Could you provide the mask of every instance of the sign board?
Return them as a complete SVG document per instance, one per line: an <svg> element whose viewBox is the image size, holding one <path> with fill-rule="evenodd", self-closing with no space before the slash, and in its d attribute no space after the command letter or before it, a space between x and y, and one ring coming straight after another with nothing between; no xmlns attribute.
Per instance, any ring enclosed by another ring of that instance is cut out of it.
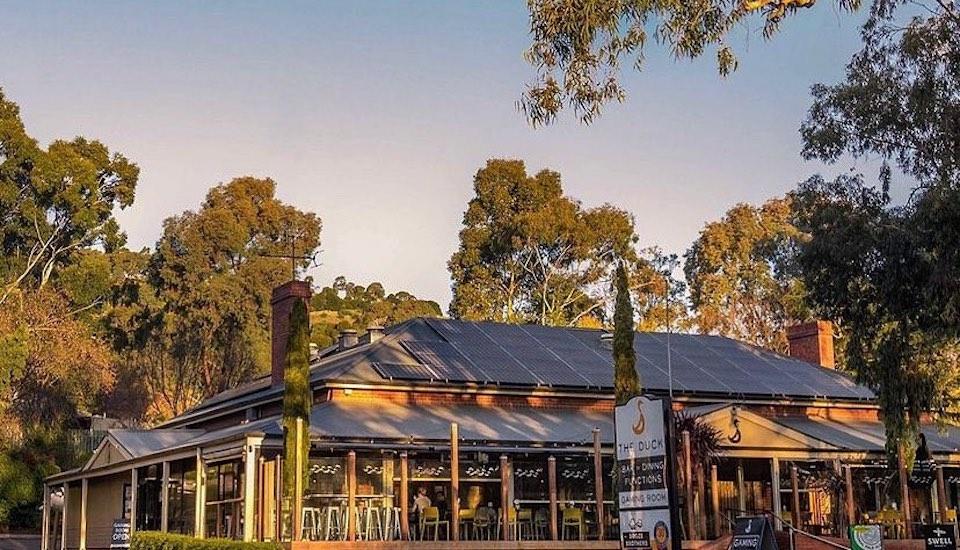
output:
<svg viewBox="0 0 960 550"><path fill-rule="evenodd" d="M883 540L882 525L871 524L869 525L853 525L849 527L851 550L882 550L883 546Z"/></svg>
<svg viewBox="0 0 960 550"><path fill-rule="evenodd" d="M672 447L672 412L669 401L638 396L615 409L619 517L621 548L659 550L680 550L680 539L673 530L680 525L676 514L678 509L674 487L674 455Z"/></svg>
<svg viewBox="0 0 960 550"><path fill-rule="evenodd" d="M933 524L920 526L925 545L926 550L956 550L956 534L953 525L947 524Z"/></svg>
<svg viewBox="0 0 960 550"><path fill-rule="evenodd" d="M110 548L130 548L131 534L130 519L115 519L113 522Z"/></svg>
<svg viewBox="0 0 960 550"><path fill-rule="evenodd" d="M733 535L730 546L730 550L778 550L778 546L771 527L769 520L766 516L751 516L749 517L742 517L737 519Z"/></svg>

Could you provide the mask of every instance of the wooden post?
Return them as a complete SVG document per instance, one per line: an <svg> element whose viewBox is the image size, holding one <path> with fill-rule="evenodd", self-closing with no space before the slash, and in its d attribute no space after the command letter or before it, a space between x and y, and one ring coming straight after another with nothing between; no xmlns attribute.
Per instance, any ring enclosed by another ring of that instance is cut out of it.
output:
<svg viewBox="0 0 960 550"><path fill-rule="evenodd" d="M549 516L550 526L550 540L558 540L558 513L557 490L556 458L550 455L547 460L548 472L548 486L550 511Z"/></svg>
<svg viewBox="0 0 960 550"><path fill-rule="evenodd" d="M169 503L169 483L170 465L169 461L163 461L161 471L161 515L160 513L161 532L168 532Z"/></svg>
<svg viewBox="0 0 960 550"><path fill-rule="evenodd" d="M298 417L295 422L295 438L296 451L294 455L295 458L294 494L289 496L291 502L290 511L291 509L292 540L297 541L302 540L302 516L303 496L304 492L302 475L304 458L301 451L302 447L303 429L303 419Z"/></svg>
<svg viewBox="0 0 960 550"><path fill-rule="evenodd" d="M130 507L131 505L130 518L130 531L131 537L136 532L138 519L137 517L138 509L138 487L139 483L138 476L138 469L134 466L131 470L131 500Z"/></svg>
<svg viewBox="0 0 960 550"><path fill-rule="evenodd" d="M42 487L43 492L42 497L42 517L41 550L49 550L50 505L50 488L45 482Z"/></svg>
<svg viewBox="0 0 960 550"><path fill-rule="evenodd" d="M707 517L705 499L705 490L704 465L701 463L697 465L696 471L697 491L697 500L698 526L700 535L705 539L707 538Z"/></svg>
<svg viewBox="0 0 960 550"><path fill-rule="evenodd" d="M81 480L81 499L80 514L79 537L79 550L87 550L87 521L88 489L89 482L87 477Z"/></svg>
<svg viewBox="0 0 960 550"><path fill-rule="evenodd" d="M780 487L780 466L778 457L771 457L771 488L772 504L774 515L774 530L782 530L782 523L781 519L782 507Z"/></svg>
<svg viewBox="0 0 960 550"><path fill-rule="evenodd" d="M64 481L63 488L63 506L61 524L61 550L66 550L67 546L67 535L68 531L67 528L69 516L68 514L69 502L69 483Z"/></svg>
<svg viewBox="0 0 960 550"><path fill-rule="evenodd" d="M266 527L268 519L266 512L267 508L267 468L265 458L261 454L257 459L257 492L258 498L256 498L257 511L256 515L257 519L257 524L255 536L255 540L260 541L266 541Z"/></svg>
<svg viewBox="0 0 960 550"><path fill-rule="evenodd" d="M510 535L509 520L509 509L511 505L509 502L509 468L508 457L505 455L500 455L500 462L501 486L501 530L502 540L507 541L511 539Z"/></svg>
<svg viewBox="0 0 960 550"><path fill-rule="evenodd" d="M356 469L356 452L351 450L347 456L348 505L347 541L355 541L357 532L357 521L356 492L357 488Z"/></svg>
<svg viewBox="0 0 960 550"><path fill-rule="evenodd" d="M450 427L451 449L451 469L450 530L452 541L460 541L459 524L459 467L459 435L458 424L454 422Z"/></svg>
<svg viewBox="0 0 960 550"><path fill-rule="evenodd" d="M711 503L715 533L714 534L715 538L720 538L723 528L721 519L719 495L718 470L717 464L712 464L710 471L711 493Z"/></svg>
<svg viewBox="0 0 960 550"><path fill-rule="evenodd" d="M274 527L275 541L282 541L284 536L283 529L283 480L282 457L278 454L274 459L274 466L275 470L274 474L275 482L275 525Z"/></svg>
<svg viewBox="0 0 960 550"><path fill-rule="evenodd" d="M598 540L604 540L605 536L605 515L604 511L603 474L601 447L601 433L599 428L593 428L593 435L594 466L595 472L595 490L598 532Z"/></svg>
<svg viewBox="0 0 960 550"><path fill-rule="evenodd" d="M796 465L792 463L791 468L792 507L792 517L793 527L796 529L801 529L800 520L800 507L799 492L798 469Z"/></svg>
<svg viewBox="0 0 960 550"><path fill-rule="evenodd" d="M846 465L844 475L845 473L846 496L847 494L846 504L847 510L848 526L853 526L856 522L856 513L854 489L852 478L852 468L850 465Z"/></svg>
<svg viewBox="0 0 960 550"><path fill-rule="evenodd" d="M737 501L738 503L738 516L743 515L746 511L746 500L745 477L742 459L738 459L736 466Z"/></svg>
<svg viewBox="0 0 960 550"><path fill-rule="evenodd" d="M936 466L937 474L937 496L939 516L940 516L939 523L943 524L947 523L948 500L943 471L943 465L941 464Z"/></svg>
<svg viewBox="0 0 960 550"><path fill-rule="evenodd" d="M243 511L244 515L243 530L243 540L246 542L251 542L255 540L256 524L254 520L256 509L256 483L257 471L256 448L248 438L244 443L244 470L242 490L243 492Z"/></svg>
<svg viewBox="0 0 960 550"><path fill-rule="evenodd" d="M681 435L682 450L684 461L684 479L685 503L687 518L686 517L687 538L693 540L699 539L696 532L696 522L694 512L694 499L693 490L692 467L691 461L692 459L690 434L688 430L682 430Z"/></svg>
<svg viewBox="0 0 960 550"><path fill-rule="evenodd" d="M408 454L405 450L400 453L400 466L401 470L400 475L401 480L400 485L400 518L401 540L410 540L409 511L409 471Z"/></svg>
<svg viewBox="0 0 960 550"><path fill-rule="evenodd" d="M912 538L912 529L911 520L912 516L909 495L908 474L902 448L898 451L898 469L900 481L901 501L901 510L903 515L906 539Z"/></svg>
<svg viewBox="0 0 960 550"><path fill-rule="evenodd" d="M206 494L206 478L205 465L202 456L201 450L198 448L196 452L195 461L195 477L196 485L195 489L194 518L194 537L204 539L204 518Z"/></svg>

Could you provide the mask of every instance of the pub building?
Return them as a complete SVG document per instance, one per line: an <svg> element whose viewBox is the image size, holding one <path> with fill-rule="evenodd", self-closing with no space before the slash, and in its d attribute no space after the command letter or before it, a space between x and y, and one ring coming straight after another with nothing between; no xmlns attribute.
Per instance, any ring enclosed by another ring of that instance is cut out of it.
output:
<svg viewBox="0 0 960 550"><path fill-rule="evenodd" d="M309 423L309 478L301 501L284 506L281 485L283 364L290 309L295 300L309 300L310 288L306 282L292 281L273 290L272 374L211 398L152 430L112 429L83 467L46 478L43 518L43 550L109 548L115 522L134 531L148 530L247 540L546 539L589 541L618 538L611 485L614 447L611 336L600 330L419 318L389 328L371 327L363 334L345 330L333 347L315 352L311 360L312 411ZM832 325L821 321L789 328L790 358L717 335L671 334L672 384L668 376L666 333L635 333L636 366L646 393L665 397L672 386L674 408L718 430L722 456L709 464L686 462L679 489L683 540L704 540L726 535L739 515L770 512L777 530L788 524L817 535L840 536L849 523L881 522L886 537L911 537L919 523L955 522L960 476L960 429L924 425L924 459L911 476L896 476L905 466L885 464L884 431L873 394L834 369ZM688 454L690 437L678 435L677 454Z"/></svg>

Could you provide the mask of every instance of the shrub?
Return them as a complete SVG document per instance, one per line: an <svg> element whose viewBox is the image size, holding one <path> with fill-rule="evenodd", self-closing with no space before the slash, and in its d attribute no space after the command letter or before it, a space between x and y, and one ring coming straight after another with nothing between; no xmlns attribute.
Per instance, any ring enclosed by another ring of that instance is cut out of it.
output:
<svg viewBox="0 0 960 550"><path fill-rule="evenodd" d="M270 542L245 542L233 540L212 538L204 539L195 538L191 536L156 532L145 531L134 533L131 543L130 550L278 550L283 547L278 543Z"/></svg>

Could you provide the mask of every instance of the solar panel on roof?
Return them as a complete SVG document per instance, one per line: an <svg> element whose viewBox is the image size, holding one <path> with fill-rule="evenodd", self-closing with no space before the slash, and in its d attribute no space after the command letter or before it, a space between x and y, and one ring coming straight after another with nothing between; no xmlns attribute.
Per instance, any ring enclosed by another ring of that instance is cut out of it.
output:
<svg viewBox="0 0 960 550"><path fill-rule="evenodd" d="M609 348L601 344L601 331L526 325L511 325L430 319L425 322L468 360L467 370L474 373L483 368L490 380L511 384L538 384L611 387L613 382L612 356ZM841 374L818 368L725 337L682 334L671 334L673 387L679 391L736 394L753 394L853 398L872 398L872 393ZM638 333L635 337L636 366L644 388L666 390L669 385L667 374L666 333Z"/></svg>
<svg viewBox="0 0 960 550"><path fill-rule="evenodd" d="M429 366L439 379L455 381L488 381L489 377L479 370L465 357L449 343L438 341L419 341L401 340L401 345L409 351L419 362Z"/></svg>
<svg viewBox="0 0 960 550"><path fill-rule="evenodd" d="M440 379L427 365L406 364L384 363L373 363L372 365L379 375L385 378L392 379L415 380L436 380Z"/></svg>
<svg viewBox="0 0 960 550"><path fill-rule="evenodd" d="M511 326L505 331L506 325L485 324L480 327L486 335L495 340L502 346L509 350L511 356L525 367L529 372L543 383L552 385L579 386L589 385L590 381L579 373L548 348L541 344L536 338L524 331L523 326Z"/></svg>

